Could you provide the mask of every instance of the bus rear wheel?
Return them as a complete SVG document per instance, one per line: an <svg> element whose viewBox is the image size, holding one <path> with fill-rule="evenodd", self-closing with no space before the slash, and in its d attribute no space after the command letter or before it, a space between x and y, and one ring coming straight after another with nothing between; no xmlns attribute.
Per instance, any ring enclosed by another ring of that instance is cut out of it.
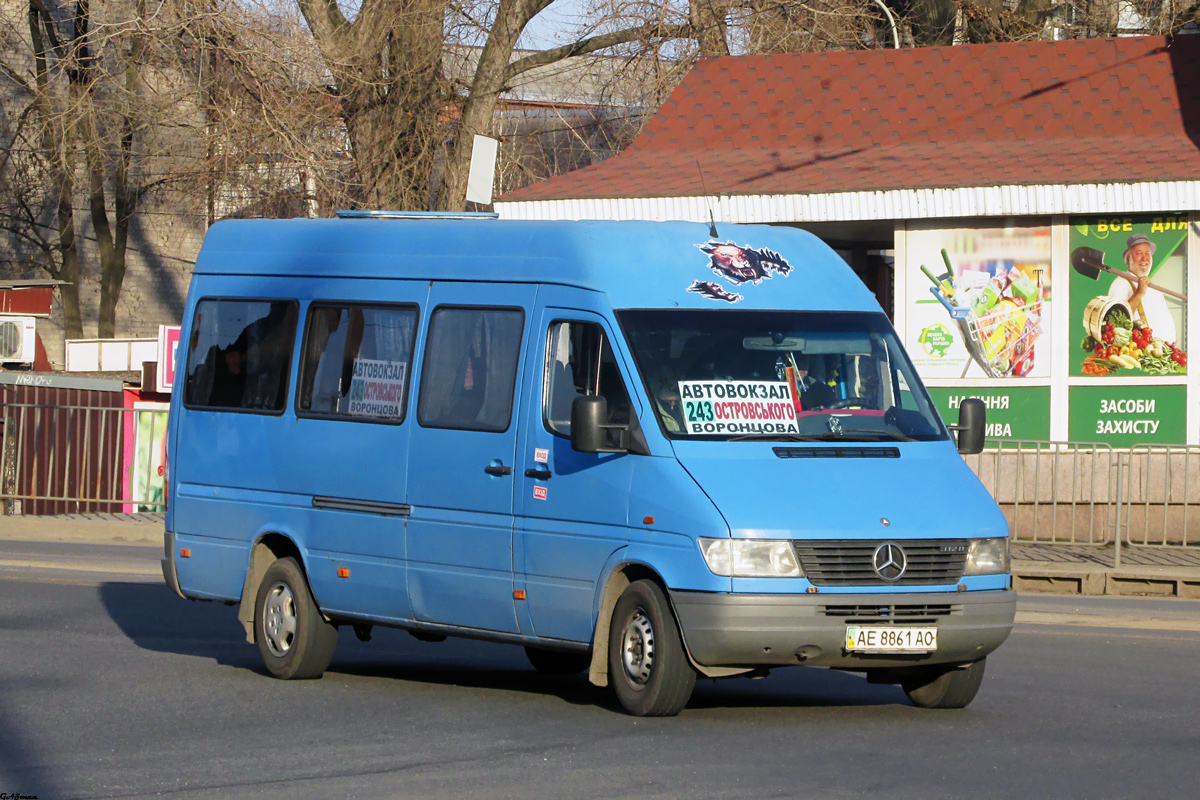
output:
<svg viewBox="0 0 1200 800"><path fill-rule="evenodd" d="M901 685L909 699L915 706L923 708L951 709L964 708L974 699L981 685L985 670L986 657L963 668L953 668L940 670L930 669L914 672L901 681Z"/></svg>
<svg viewBox="0 0 1200 800"><path fill-rule="evenodd" d="M268 567L257 592L255 608L255 638L266 668L273 676L283 679L312 679L321 677L331 660L337 643L338 629L323 618L313 599L304 573L294 558L286 557L277 560Z"/></svg>

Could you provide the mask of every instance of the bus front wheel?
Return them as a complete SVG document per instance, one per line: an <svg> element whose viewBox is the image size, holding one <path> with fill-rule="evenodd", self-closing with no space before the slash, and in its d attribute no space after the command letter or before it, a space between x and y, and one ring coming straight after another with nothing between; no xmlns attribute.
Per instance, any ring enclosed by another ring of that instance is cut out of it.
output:
<svg viewBox="0 0 1200 800"><path fill-rule="evenodd" d="M267 568L257 593L255 609L256 641L266 667L271 674L281 679L311 679L321 677L332 658L337 642L337 628L322 617L312 597L304 573L294 558L286 557L277 560Z"/></svg>
<svg viewBox="0 0 1200 800"><path fill-rule="evenodd" d="M622 707L637 716L675 716L685 707L693 691L696 675L684 651L680 634L663 590L653 581L643 579L631 583L620 596L614 610L609 636L609 676Z"/></svg>
<svg viewBox="0 0 1200 800"><path fill-rule="evenodd" d="M915 706L923 708L952 709L964 708L974 699L981 685L985 670L986 657L963 668L953 668L946 670L917 670L902 680L901 685L909 699Z"/></svg>

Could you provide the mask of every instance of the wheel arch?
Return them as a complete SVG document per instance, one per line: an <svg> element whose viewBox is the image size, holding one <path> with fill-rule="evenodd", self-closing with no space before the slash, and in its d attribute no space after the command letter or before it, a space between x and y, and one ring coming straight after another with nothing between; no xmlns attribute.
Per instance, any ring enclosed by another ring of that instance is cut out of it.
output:
<svg viewBox="0 0 1200 800"><path fill-rule="evenodd" d="M636 580L646 579L656 582L666 594L666 585L660 575L652 568L642 563L634 562L622 562L611 569L600 593L592 645L592 657L588 672L588 680L594 685L601 687L608 686L608 646L612 616L617 601L626 588Z"/></svg>
<svg viewBox="0 0 1200 800"><path fill-rule="evenodd" d="M692 667L701 675L711 678L731 677L753 671L749 668L739 667L713 667L699 664L692 655L688 645L686 632L672 601L670 591L664 579L655 569L642 562L627 561L617 565L609 571L603 590L600 594L588 678L592 684L601 687L608 686L608 649L612 616L617 602L624 590L635 581L645 579L652 581L658 585L666 598L668 607L679 631L683 651Z"/></svg>
<svg viewBox="0 0 1200 800"><path fill-rule="evenodd" d="M243 586L238 613L238 618L245 630L248 643L256 644L254 620L254 612L258 588L267 569L274 561L291 556L295 558L307 580L307 569L300 549L293 539L283 533L271 531L260 534L251 547L249 561Z"/></svg>

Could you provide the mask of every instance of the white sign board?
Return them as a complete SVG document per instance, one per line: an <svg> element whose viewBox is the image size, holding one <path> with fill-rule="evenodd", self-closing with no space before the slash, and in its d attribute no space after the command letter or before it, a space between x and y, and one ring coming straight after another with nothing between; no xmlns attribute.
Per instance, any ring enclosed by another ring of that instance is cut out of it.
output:
<svg viewBox="0 0 1200 800"><path fill-rule="evenodd" d="M493 183L499 142L495 139L475 134L473 143L466 197L468 201L486 205L492 203Z"/></svg>
<svg viewBox="0 0 1200 800"><path fill-rule="evenodd" d="M397 419L401 417L407 366L406 362L398 362L358 358L354 360L353 375L349 395L349 413L353 415L380 417Z"/></svg>
<svg viewBox="0 0 1200 800"><path fill-rule="evenodd" d="M680 400L683 406L686 434L720 434L725 435L798 433L796 408L787 382L749 381L680 381L679 386Z"/></svg>

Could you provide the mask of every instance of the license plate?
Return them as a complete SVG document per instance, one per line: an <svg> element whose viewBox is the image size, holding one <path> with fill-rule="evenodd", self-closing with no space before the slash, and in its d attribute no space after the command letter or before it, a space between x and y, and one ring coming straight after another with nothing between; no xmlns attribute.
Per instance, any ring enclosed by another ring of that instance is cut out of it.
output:
<svg viewBox="0 0 1200 800"><path fill-rule="evenodd" d="M853 652L882 653L896 653L931 652L937 650L937 627L867 626L847 626L845 650Z"/></svg>

